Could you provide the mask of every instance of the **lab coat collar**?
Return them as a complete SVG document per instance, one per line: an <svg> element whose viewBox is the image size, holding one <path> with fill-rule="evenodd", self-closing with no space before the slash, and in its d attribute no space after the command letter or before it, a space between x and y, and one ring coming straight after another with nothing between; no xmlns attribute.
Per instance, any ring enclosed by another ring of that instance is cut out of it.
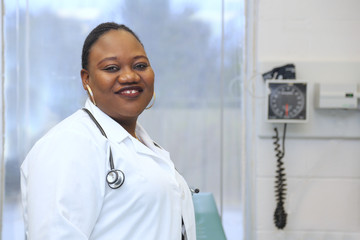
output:
<svg viewBox="0 0 360 240"><path fill-rule="evenodd" d="M120 125L110 117L91 102L89 98L86 101L85 106L94 116L104 130L107 136L107 138L118 143L122 142L125 139L131 135Z"/></svg>
<svg viewBox="0 0 360 240"><path fill-rule="evenodd" d="M144 144L140 143L137 139L133 138L124 128L111 118L105 113L92 103L89 98L86 101L85 106L94 116L96 120L97 120L104 130L108 138L112 141L119 143L123 141L127 138L129 138L133 141L136 151L144 154L151 155L157 158L170 159L170 156L168 152L155 143L153 141L142 126L137 122L136 129L136 134L141 140Z"/></svg>

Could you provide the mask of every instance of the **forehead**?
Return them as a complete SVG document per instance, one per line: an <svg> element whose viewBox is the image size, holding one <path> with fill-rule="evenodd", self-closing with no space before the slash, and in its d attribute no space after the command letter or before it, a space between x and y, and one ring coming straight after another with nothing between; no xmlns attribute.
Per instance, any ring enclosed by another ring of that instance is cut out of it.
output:
<svg viewBox="0 0 360 240"><path fill-rule="evenodd" d="M103 56L107 57L110 55L120 55L123 57L127 55L137 54L141 54L145 55L145 51L143 47L139 41L130 33L124 30L111 30L99 37L99 38L93 45L90 50L89 60L94 57L103 57Z"/></svg>

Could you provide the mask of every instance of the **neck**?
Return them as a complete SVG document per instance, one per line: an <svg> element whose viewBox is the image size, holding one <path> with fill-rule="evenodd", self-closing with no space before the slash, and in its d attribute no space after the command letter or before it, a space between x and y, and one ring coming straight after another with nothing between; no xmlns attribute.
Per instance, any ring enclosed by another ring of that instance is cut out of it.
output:
<svg viewBox="0 0 360 240"><path fill-rule="evenodd" d="M137 123L137 119L130 121L120 121L116 120L116 122L117 122L131 135L135 138L137 138L136 133L135 135L136 123Z"/></svg>

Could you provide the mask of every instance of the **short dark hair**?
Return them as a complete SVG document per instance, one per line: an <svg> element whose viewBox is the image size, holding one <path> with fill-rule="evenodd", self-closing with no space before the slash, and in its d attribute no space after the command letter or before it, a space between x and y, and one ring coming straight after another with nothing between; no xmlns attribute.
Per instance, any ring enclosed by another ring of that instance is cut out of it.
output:
<svg viewBox="0 0 360 240"><path fill-rule="evenodd" d="M82 54L82 68L87 70L88 66L88 61L90 50L94 43L104 34L111 30L124 30L130 33L138 40L141 45L143 45L138 36L128 27L123 24L118 24L114 22L106 22L100 24L91 31L86 38L83 45Z"/></svg>

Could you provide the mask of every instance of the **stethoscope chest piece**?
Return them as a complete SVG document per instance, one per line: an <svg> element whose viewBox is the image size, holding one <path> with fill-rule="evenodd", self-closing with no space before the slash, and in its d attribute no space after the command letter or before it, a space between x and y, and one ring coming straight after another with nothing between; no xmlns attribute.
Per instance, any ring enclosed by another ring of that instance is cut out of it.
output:
<svg viewBox="0 0 360 240"><path fill-rule="evenodd" d="M109 171L106 177L106 180L110 188L115 189L119 188L124 182L125 181L125 177L124 173L121 170L115 169Z"/></svg>

